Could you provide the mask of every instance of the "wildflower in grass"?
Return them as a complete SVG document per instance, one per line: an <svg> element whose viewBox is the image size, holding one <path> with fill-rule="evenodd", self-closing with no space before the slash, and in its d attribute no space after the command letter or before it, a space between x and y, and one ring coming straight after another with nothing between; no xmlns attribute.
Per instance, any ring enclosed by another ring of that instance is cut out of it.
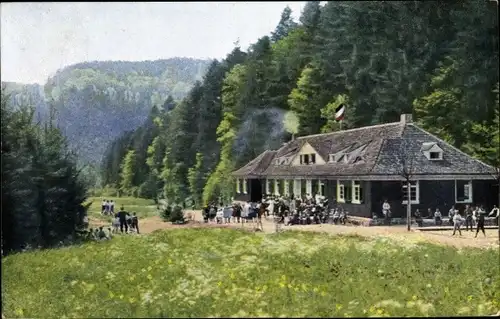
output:
<svg viewBox="0 0 500 319"><path fill-rule="evenodd" d="M378 308L391 308L389 307L396 308L402 308L403 306L402 304L394 300L390 299L388 300L383 300L375 304L374 306Z"/></svg>

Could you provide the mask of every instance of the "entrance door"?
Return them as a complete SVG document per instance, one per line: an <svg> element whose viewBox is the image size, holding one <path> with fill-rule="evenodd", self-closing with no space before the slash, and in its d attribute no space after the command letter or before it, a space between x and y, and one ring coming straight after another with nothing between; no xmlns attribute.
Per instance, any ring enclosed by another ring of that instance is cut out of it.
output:
<svg viewBox="0 0 500 319"><path fill-rule="evenodd" d="M262 200L262 185L261 180L257 179L250 179L250 201L253 202L258 202Z"/></svg>

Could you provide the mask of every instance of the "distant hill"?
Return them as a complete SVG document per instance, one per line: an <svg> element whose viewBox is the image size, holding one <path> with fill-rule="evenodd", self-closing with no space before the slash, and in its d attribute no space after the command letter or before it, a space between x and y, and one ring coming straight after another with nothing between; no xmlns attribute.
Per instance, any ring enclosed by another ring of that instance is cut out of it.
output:
<svg viewBox="0 0 500 319"><path fill-rule="evenodd" d="M56 108L58 125L69 139L70 144L74 147L85 162L98 163L109 143L126 131L133 130L142 124L153 105L161 106L170 94L175 100L180 100L186 95L197 80L202 80L210 61L185 58L172 58L163 60L135 62L117 61L100 61L80 63L63 68L50 77L45 85L31 84L27 85L9 82L1 82L15 105L29 104L35 106L38 118L45 118L51 106Z"/></svg>

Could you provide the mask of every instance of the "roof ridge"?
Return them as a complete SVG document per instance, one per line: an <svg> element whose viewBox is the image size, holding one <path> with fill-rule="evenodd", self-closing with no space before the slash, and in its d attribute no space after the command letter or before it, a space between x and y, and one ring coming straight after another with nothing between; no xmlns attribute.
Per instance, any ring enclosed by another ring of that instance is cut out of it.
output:
<svg viewBox="0 0 500 319"><path fill-rule="evenodd" d="M337 134L347 132L351 132L359 130L369 129L382 127L402 124L402 123L398 121L399 122L393 122L389 123L379 124L369 126L365 126L357 128L332 132L327 133L323 133L310 135L297 137L296 139L305 139L313 137L321 136L325 136Z"/></svg>

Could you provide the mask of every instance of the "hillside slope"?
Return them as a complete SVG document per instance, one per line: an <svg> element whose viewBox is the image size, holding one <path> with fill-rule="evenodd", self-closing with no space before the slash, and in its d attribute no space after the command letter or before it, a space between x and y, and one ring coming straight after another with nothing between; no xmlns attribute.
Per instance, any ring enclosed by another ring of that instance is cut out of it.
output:
<svg viewBox="0 0 500 319"><path fill-rule="evenodd" d="M163 60L134 62L118 61L107 61L85 62L63 68L50 77L45 85L31 84L3 83L12 100L16 105L29 104L35 106L39 118L45 118L51 106L55 107L57 123L69 140L70 144L77 151L83 162L98 163L109 143L126 131L135 129L144 122L153 105L162 105L169 95L178 100L182 99L192 87L196 81L202 78L210 61L185 58L174 58Z"/></svg>

